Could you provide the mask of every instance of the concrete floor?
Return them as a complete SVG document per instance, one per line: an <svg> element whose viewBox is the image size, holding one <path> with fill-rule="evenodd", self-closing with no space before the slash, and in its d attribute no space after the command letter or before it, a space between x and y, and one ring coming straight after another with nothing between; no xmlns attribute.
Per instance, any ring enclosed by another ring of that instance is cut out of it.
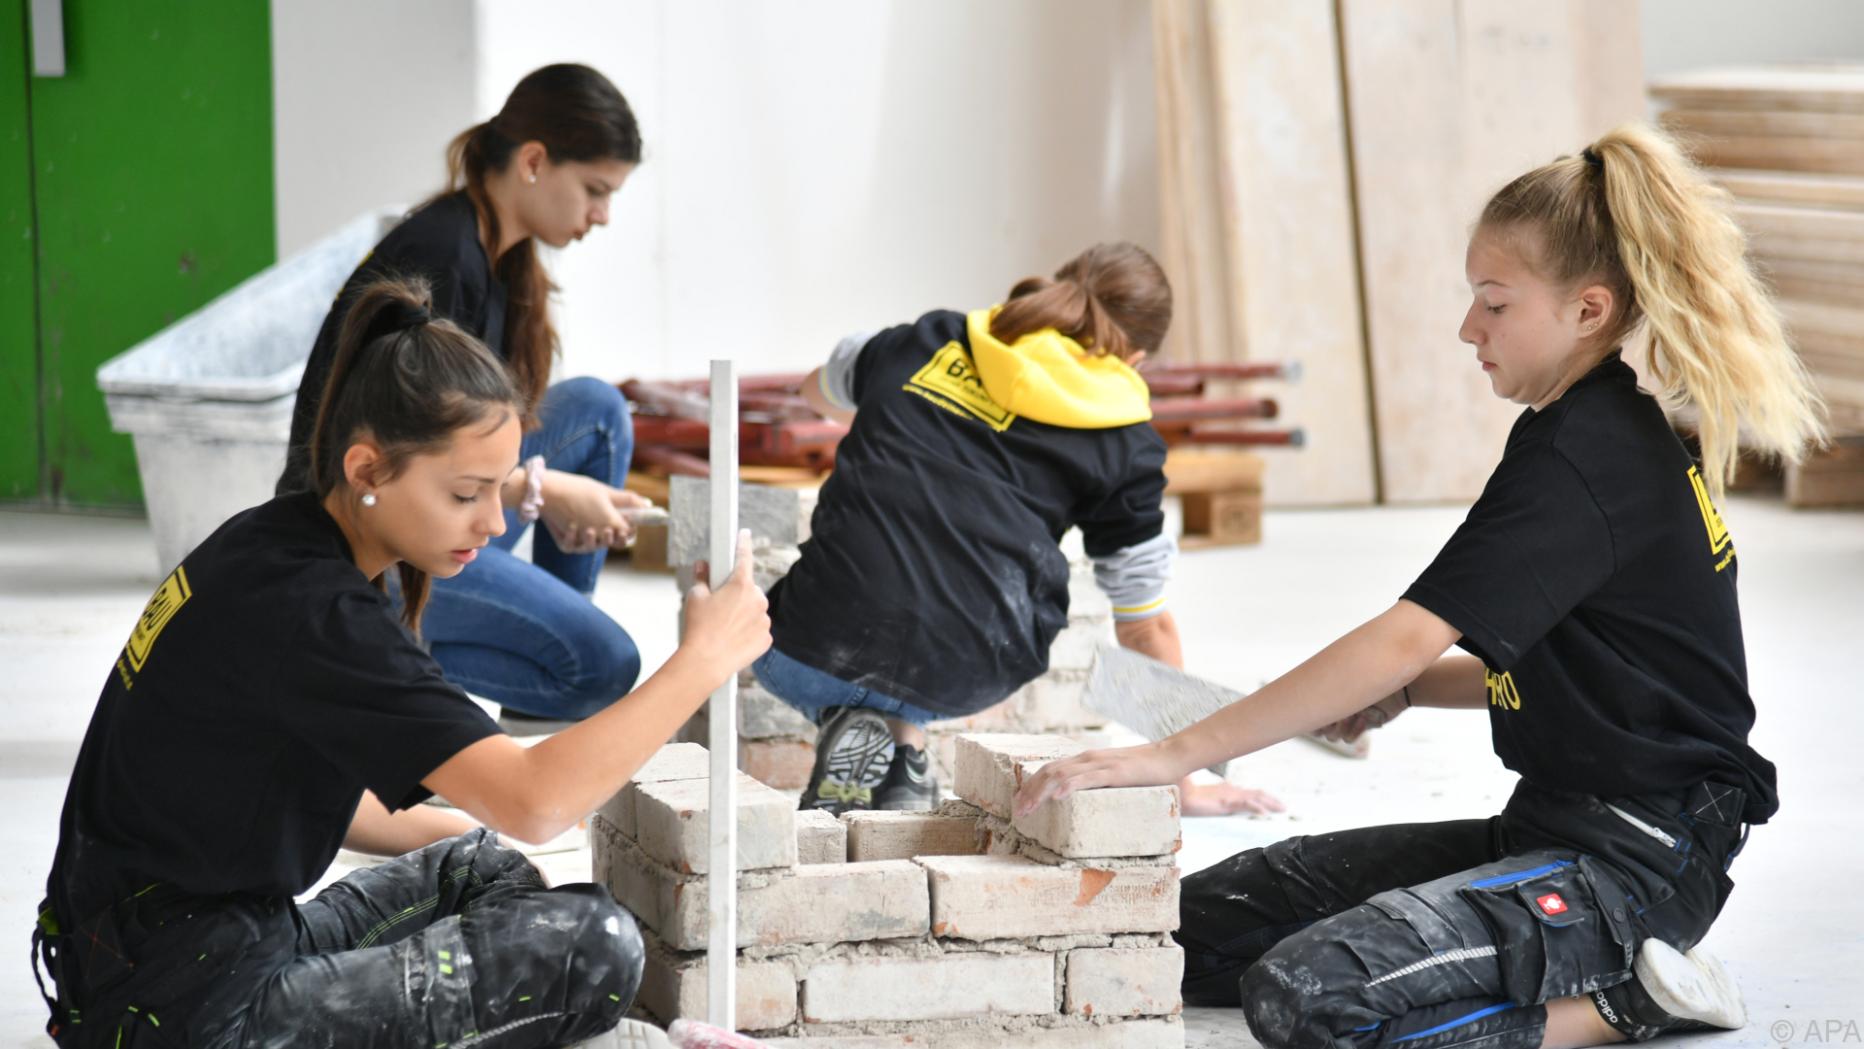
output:
<svg viewBox="0 0 1864 1049"><path fill-rule="evenodd" d="M1864 709L1848 668L1864 641L1864 513L1793 513L1766 499L1737 498L1725 513L1739 548L1751 682L1762 715L1753 742L1780 766L1783 812L1762 829L1733 871L1740 886L1708 942L1729 964L1745 989L1751 1020L1747 1030L1673 1043L1731 1047L1864 1043L1864 895L1856 887L1864 850L1853 805L1859 791ZM133 520L0 512L0 836L0 1048L50 1046L25 962L27 936L55 840L66 779L98 690L158 576L147 525ZM1271 513L1262 547L1187 554L1173 598L1193 671L1245 688L1294 665L1329 640L1386 607L1431 557L1461 518L1459 510L1383 510ZM1278 792L1291 811L1275 818L1189 821L1181 861L1185 872L1286 836L1381 822L1461 818L1492 814L1513 783L1490 750L1485 718L1459 712L1415 711L1375 739L1370 761L1347 761L1304 742L1289 743L1232 765L1232 778ZM637 636L647 666L657 666L674 647L676 594L670 579L613 568L604 574L597 600ZM1256 1046L1234 1012L1192 1009L1185 1017L1191 1046ZM557 853L545 865L558 878L586 870L582 853Z"/></svg>

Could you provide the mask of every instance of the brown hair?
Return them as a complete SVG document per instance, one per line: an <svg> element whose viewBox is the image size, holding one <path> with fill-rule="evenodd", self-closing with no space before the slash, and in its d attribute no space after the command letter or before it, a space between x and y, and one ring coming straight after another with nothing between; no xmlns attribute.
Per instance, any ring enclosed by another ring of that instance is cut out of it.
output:
<svg viewBox="0 0 1864 1049"><path fill-rule="evenodd" d="M351 445L366 436L383 451L383 471L374 478L379 484L397 477L412 456L444 447L458 429L482 421L500 410L522 414L525 403L505 366L477 339L448 320L431 316L431 290L425 281L384 279L361 289L345 316L310 441L311 486L320 499L346 483L342 461ZM418 636L420 618L431 588L428 574L404 562L399 564L404 623Z"/></svg>
<svg viewBox="0 0 1864 1049"><path fill-rule="evenodd" d="M1478 228L1530 230L1538 234L1537 256L1523 261L1565 289L1596 283L1612 291L1618 309L1599 336L1605 346L1616 346L1643 325L1648 331L1649 368L1664 404L1672 410L1694 406L1701 447L1704 479L1718 497L1733 476L1742 430L1763 450L1793 462L1824 437L1822 405L1801 362L1787 341L1776 305L1745 257L1746 238L1729 211L1727 192L1710 183L1670 139L1649 127L1633 124L1616 128L1574 157L1561 158L1510 181L1484 208Z"/></svg>
<svg viewBox="0 0 1864 1049"><path fill-rule="evenodd" d="M1094 355L1111 354L1124 359L1138 352L1156 352L1171 322L1172 293L1164 271L1148 253L1134 244L1123 242L1094 245L1056 271L1054 278L1030 277L1018 282L991 324L991 334L1009 344L1025 334L1052 327Z"/></svg>
<svg viewBox="0 0 1864 1049"><path fill-rule="evenodd" d="M465 190L494 248L500 241L499 225L485 188L488 175L506 170L518 146L531 140L541 142L553 162L611 160L638 165L643 151L637 121L627 101L608 79L592 68L577 64L558 64L542 67L520 80L496 116L459 134L448 147L448 193ZM549 318L548 299L555 288L537 255L535 243L527 238L494 261L495 273L508 290L504 339L505 352L515 379L527 398L527 418L542 400L558 338Z"/></svg>

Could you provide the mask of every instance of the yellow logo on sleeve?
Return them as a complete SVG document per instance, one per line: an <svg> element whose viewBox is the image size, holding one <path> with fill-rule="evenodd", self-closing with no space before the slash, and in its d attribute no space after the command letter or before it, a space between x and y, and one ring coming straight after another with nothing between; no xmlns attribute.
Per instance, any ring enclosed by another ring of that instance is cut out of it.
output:
<svg viewBox="0 0 1864 1049"><path fill-rule="evenodd" d="M128 664L127 668L119 660L119 666L127 687L131 682L130 670L141 671L146 663L157 637L177 612L193 595L184 568L178 566L154 592L138 620L124 649L124 659Z"/></svg>
<svg viewBox="0 0 1864 1049"><path fill-rule="evenodd" d="M1006 430L1017 416L995 402L989 395L968 354L960 343L953 341L944 346L902 389L922 396L945 409L977 418L999 432Z"/></svg>
<svg viewBox="0 0 1864 1049"><path fill-rule="evenodd" d="M1696 467L1692 466L1687 471L1707 533L1711 555L1718 558L1715 568L1717 572L1724 570L1733 560L1735 555L1729 530L1720 516Z"/></svg>
<svg viewBox="0 0 1864 1049"><path fill-rule="evenodd" d="M1517 711L1521 709L1522 699L1510 671L1498 675L1485 667L1485 679L1490 705L1507 710Z"/></svg>

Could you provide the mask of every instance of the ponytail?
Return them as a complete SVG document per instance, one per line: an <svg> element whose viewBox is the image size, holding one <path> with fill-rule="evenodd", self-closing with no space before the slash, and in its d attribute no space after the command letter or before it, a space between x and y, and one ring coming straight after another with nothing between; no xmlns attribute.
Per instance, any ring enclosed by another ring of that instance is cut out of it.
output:
<svg viewBox="0 0 1864 1049"><path fill-rule="evenodd" d="M1742 432L1758 448L1785 461L1799 462L1808 447L1824 442L1823 405L1805 368L1787 340L1777 307L1745 256L1746 238L1729 211L1727 193L1710 183L1670 139L1635 123L1616 128L1575 157L1563 158L1514 180L1487 204L1480 224L1485 227L1526 226L1542 233L1538 270L1567 287L1593 281L1609 287L1620 307L1605 335L1613 346L1644 326L1648 336L1649 371L1662 402L1670 411L1693 407L1701 449L1703 477L1717 498L1734 475Z"/></svg>
<svg viewBox="0 0 1864 1049"><path fill-rule="evenodd" d="M524 402L504 367L481 342L448 321L431 315L431 290L424 280L381 280L362 288L347 308L310 440L310 476L313 489L320 500L347 484L342 463L349 448L360 439L371 439L383 453L376 483L392 480L414 455L443 448L457 430L501 411L521 412ZM427 573L402 561L398 566L405 624L415 635L432 585Z"/></svg>
<svg viewBox="0 0 1864 1049"><path fill-rule="evenodd" d="M1138 352L1155 353L1171 323L1172 301L1169 283L1158 263L1144 250L1128 242L1094 245L1058 270L1053 279L1029 276L1016 284L991 323L991 335L1008 344L1030 333L1051 327L1071 339L1092 355L1110 354L1125 360Z"/></svg>

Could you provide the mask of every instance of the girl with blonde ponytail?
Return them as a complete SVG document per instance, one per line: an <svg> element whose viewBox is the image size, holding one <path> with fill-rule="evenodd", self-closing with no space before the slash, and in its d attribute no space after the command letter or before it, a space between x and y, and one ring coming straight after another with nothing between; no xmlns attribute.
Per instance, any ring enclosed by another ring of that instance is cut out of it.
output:
<svg viewBox="0 0 1864 1049"><path fill-rule="evenodd" d="M1697 946L1733 888L1726 872L1754 825L1778 810L1774 767L1747 744L1756 709L1747 691L1733 539L1715 504L1733 472L1739 442L1790 461L1823 436L1820 405L1744 252L1722 195L1659 133L1633 125L1513 180L1486 204L1465 257L1472 300L1459 331L1497 395L1524 406L1497 467L1463 525L1396 604L1246 699L1158 744L1083 754L1047 764L1017 794L1016 816L1082 788L1171 783L1187 770L1242 755L1310 730L1348 739L1415 706L1487 710L1496 753L1522 778L1503 812L1491 819L1369 829L1287 841L1237 855L1183 881L1180 928L1187 1003L1240 1006L1263 1046L1568 1047L1647 1039L1668 1031L1741 1027L1745 1008L1727 970ZM1658 396L1643 391L1619 349L1643 330ZM1671 429L1664 408L1692 413L1703 444L1699 465Z"/></svg>

